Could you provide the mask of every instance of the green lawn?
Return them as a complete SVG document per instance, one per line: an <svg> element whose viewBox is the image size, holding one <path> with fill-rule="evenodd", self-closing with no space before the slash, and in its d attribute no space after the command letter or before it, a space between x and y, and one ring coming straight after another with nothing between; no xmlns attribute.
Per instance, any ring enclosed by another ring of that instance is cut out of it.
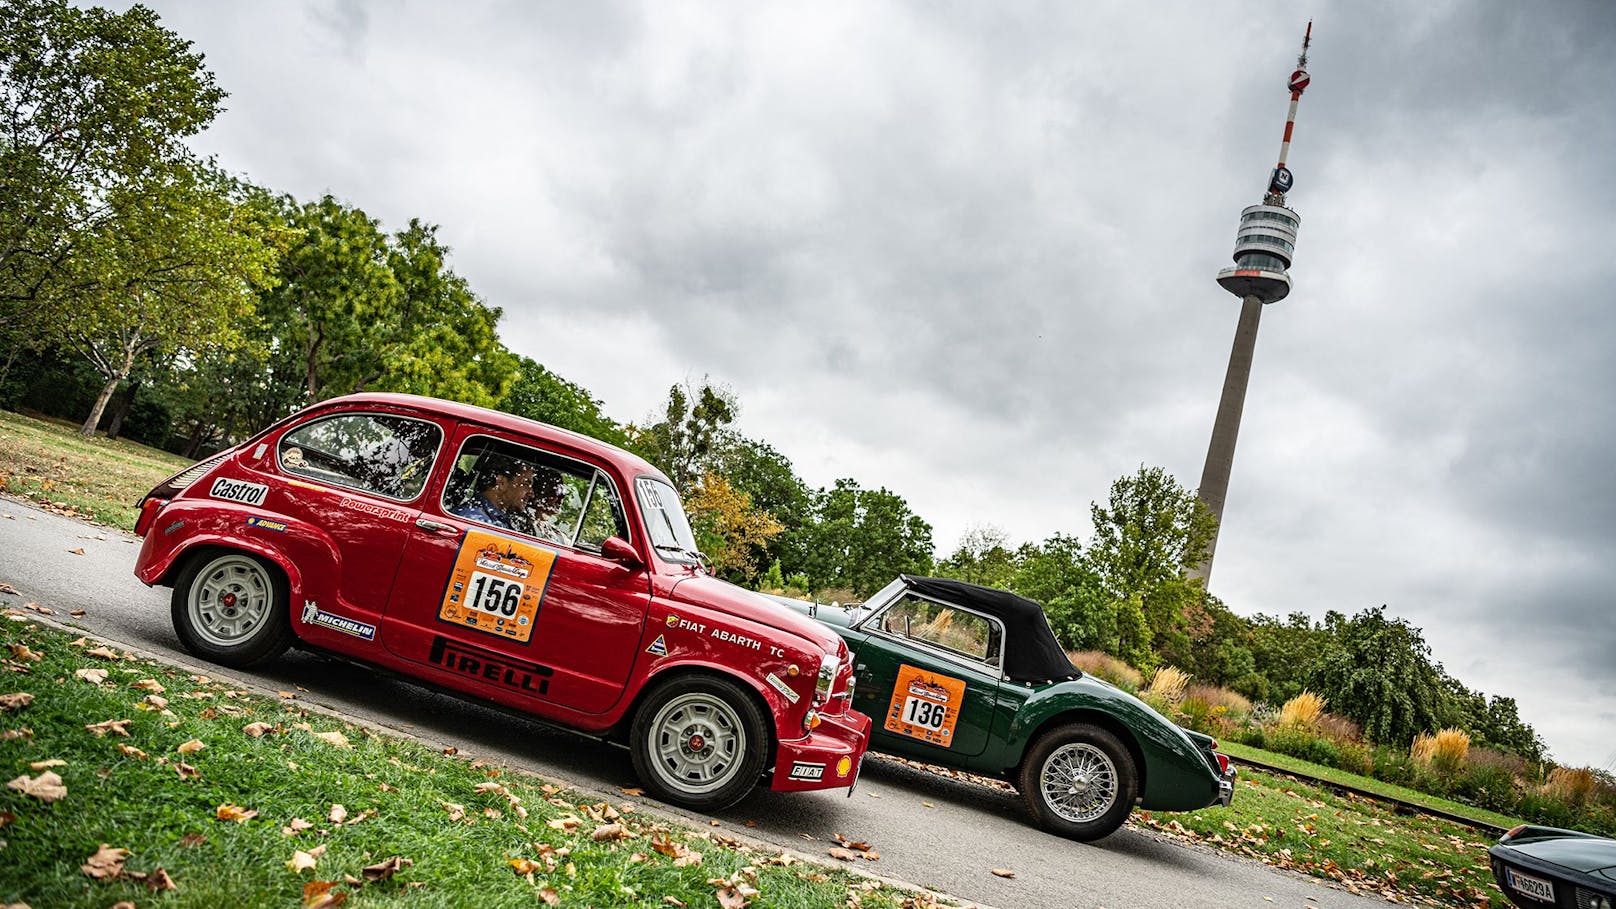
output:
<svg viewBox="0 0 1616 909"><path fill-rule="evenodd" d="M335 883L330 893L361 904L417 907L640 906L711 906L755 891L749 905L812 908L851 905L889 909L931 907L932 899L739 843L714 830L691 831L639 811L632 789L606 803L561 790L529 774L457 758L302 709L293 691L281 700L254 695L153 661L105 651L9 611L0 625L0 726L0 772L14 782L0 796L0 904L102 909L125 899L143 907L299 906L309 887ZM48 785L58 775L66 796L50 801L18 790ZM84 869L98 853L113 859L103 880ZM128 735L91 729L117 720Z"/></svg>
<svg viewBox="0 0 1616 909"><path fill-rule="evenodd" d="M62 511L87 516L103 524L132 531L137 503L152 487L193 462L131 441L81 437L77 426L60 420L36 418L0 409L0 490L21 496Z"/></svg>

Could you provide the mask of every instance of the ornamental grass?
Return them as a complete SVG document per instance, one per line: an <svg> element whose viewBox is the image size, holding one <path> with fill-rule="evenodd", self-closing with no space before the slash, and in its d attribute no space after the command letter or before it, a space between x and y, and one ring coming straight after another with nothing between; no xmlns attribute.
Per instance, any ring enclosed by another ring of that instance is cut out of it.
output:
<svg viewBox="0 0 1616 909"><path fill-rule="evenodd" d="M1185 692L1190 680L1188 674L1172 666L1161 666L1153 674L1148 691L1153 697L1167 704L1176 704L1183 700Z"/></svg>
<svg viewBox="0 0 1616 909"><path fill-rule="evenodd" d="M1325 703L1322 697L1310 691L1303 692L1285 703L1280 710L1280 726L1303 729L1311 729L1323 711Z"/></svg>
<svg viewBox="0 0 1616 909"><path fill-rule="evenodd" d="M1137 691L1145 679L1140 672L1121 660L1102 651L1090 650L1086 651L1069 652L1067 655L1072 664L1087 674L1095 676L1121 688L1131 691Z"/></svg>

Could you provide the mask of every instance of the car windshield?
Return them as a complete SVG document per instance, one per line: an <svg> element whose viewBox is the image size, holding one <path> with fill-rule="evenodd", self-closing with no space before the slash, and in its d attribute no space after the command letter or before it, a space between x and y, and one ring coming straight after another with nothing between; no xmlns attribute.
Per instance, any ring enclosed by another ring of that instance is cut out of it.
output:
<svg viewBox="0 0 1616 909"><path fill-rule="evenodd" d="M689 564L700 564L700 554L679 496L672 486L657 478L642 476L636 482L640 507L652 544L660 554L673 561Z"/></svg>

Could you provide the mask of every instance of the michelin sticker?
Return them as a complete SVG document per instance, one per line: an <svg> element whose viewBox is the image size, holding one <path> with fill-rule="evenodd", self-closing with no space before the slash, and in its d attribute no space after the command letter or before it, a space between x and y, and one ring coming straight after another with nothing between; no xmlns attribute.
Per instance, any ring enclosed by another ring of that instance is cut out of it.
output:
<svg viewBox="0 0 1616 909"><path fill-rule="evenodd" d="M372 642L375 638L376 626L321 610L315 601L306 599L301 614L301 623L320 626Z"/></svg>
<svg viewBox="0 0 1616 909"><path fill-rule="evenodd" d="M221 477L215 480L209 490L209 497L255 506L261 506L267 496L268 486Z"/></svg>

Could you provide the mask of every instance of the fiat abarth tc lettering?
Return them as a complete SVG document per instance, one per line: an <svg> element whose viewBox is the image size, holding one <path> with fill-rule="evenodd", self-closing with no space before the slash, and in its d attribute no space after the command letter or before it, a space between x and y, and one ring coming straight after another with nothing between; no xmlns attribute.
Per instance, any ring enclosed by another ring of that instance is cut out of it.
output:
<svg viewBox="0 0 1616 909"><path fill-rule="evenodd" d="M850 708L852 668L847 645L829 628L706 573L677 493L660 471L627 452L580 434L481 408L408 395L366 394L324 401L163 482L142 501L136 530L145 538L134 573L146 584L173 586L172 617L177 637L190 652L217 663L244 668L276 657L293 645L351 658L628 745L643 785L659 799L710 811L738 801L762 778L775 790L850 789L856 780L872 722Z"/></svg>

